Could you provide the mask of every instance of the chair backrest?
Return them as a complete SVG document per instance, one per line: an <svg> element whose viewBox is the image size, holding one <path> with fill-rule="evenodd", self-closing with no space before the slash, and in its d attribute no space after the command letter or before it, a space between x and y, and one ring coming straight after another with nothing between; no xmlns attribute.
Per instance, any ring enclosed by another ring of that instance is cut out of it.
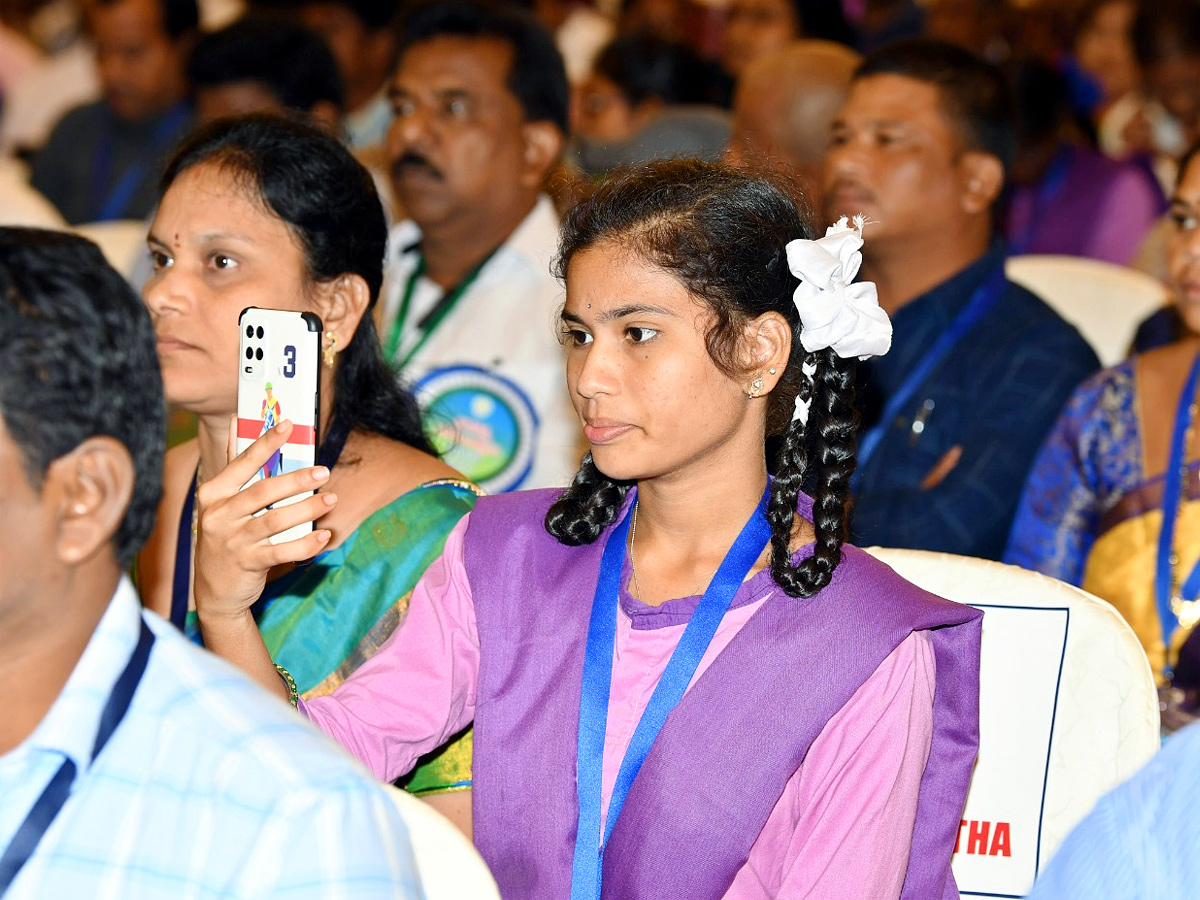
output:
<svg viewBox="0 0 1200 900"><path fill-rule="evenodd" d="M447 819L427 804L402 790L387 785L388 791L407 826L426 900L500 900L499 890L486 864L467 837Z"/></svg>
<svg viewBox="0 0 1200 900"><path fill-rule="evenodd" d="M63 231L68 227L66 221L51 201L29 184L27 169L16 159L0 158L0 225L5 226L42 228Z"/></svg>
<svg viewBox="0 0 1200 900"><path fill-rule="evenodd" d="M1067 321L1076 327L1096 352L1103 366L1115 365L1126 357L1138 323L1169 301L1168 290L1157 279L1141 271L1107 262L1063 255L1027 255L1010 257L1006 265L1006 273L1011 280L1024 286L1042 298Z"/></svg>
<svg viewBox="0 0 1200 900"><path fill-rule="evenodd" d="M980 749L952 866L963 897L1023 897L1066 834L1107 790L1131 776L1159 746L1159 720L1156 688L1146 656L1131 628L1109 604L1077 588L1040 574L995 562L925 551L870 548L870 552L908 580L943 597L984 609L980 691Z"/></svg>
<svg viewBox="0 0 1200 900"><path fill-rule="evenodd" d="M140 256L146 253L146 242L148 223L143 220L114 220L77 225L73 230L78 234L96 243L111 266L128 279L132 274Z"/></svg>

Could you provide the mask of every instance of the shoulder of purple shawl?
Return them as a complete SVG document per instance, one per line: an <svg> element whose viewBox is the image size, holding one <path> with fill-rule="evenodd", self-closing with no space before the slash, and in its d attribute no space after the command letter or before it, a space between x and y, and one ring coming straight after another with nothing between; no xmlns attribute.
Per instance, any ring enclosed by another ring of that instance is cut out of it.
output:
<svg viewBox="0 0 1200 900"><path fill-rule="evenodd" d="M962 624L983 618L983 612L975 607L949 600L914 584L901 576L889 566L869 553L847 543L843 548L842 560L835 571L834 582L853 587L855 592L875 599L886 597L887 602L878 606L912 623L915 629Z"/></svg>
<svg viewBox="0 0 1200 900"><path fill-rule="evenodd" d="M562 494L563 488L549 488L490 495L480 498L476 503L470 515L469 531L472 526L484 526L490 529L534 525L542 527L547 512Z"/></svg>

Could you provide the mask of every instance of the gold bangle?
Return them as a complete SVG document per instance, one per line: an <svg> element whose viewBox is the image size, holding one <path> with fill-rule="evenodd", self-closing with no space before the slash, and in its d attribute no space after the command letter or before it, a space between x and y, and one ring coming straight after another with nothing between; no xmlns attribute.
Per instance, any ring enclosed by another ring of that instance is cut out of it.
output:
<svg viewBox="0 0 1200 900"><path fill-rule="evenodd" d="M285 667L277 663L273 664L277 672L285 683L288 689L289 695L288 699L290 704L294 709L298 707L298 690L297 685L293 677Z"/></svg>

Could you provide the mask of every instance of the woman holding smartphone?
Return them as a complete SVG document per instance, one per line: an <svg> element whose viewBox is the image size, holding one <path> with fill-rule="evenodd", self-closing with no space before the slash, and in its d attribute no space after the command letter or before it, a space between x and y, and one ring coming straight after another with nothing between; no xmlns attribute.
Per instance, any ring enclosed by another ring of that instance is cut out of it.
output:
<svg viewBox="0 0 1200 900"><path fill-rule="evenodd" d="M937 898L957 896L949 867L977 744L979 612L927 594L844 541L849 480L854 468L853 358L884 352L891 332L870 285L851 284L860 260L861 228L840 223L818 242L789 195L765 180L697 161L671 161L617 175L567 216L558 263L567 288L562 320L568 386L592 450L570 488L484 498L454 531L414 592L408 623L335 693L302 703L303 712L383 777L393 777L473 717L476 730L473 803L475 839L507 898ZM220 634L220 651L281 695L287 692L245 606L228 594L197 591L201 618ZM234 486L273 452L282 437L269 433L219 477ZM774 479L767 477L767 435L781 438Z"/></svg>
<svg viewBox="0 0 1200 900"><path fill-rule="evenodd" d="M280 118L252 117L215 123L189 138L166 168L161 201L147 240L155 269L143 292L156 326L166 398L198 417L198 437L168 452L157 528L138 561L139 582L145 604L210 644L208 630L194 615L194 594L216 592L250 609L264 640L306 698L329 693L376 651L404 618L411 589L476 498L475 488L436 458L422 431L417 406L383 361L371 315L381 284L387 225L371 177L337 141L315 128ZM243 491L221 476L229 462L239 375L239 313L249 306L315 313L323 322L318 465L255 484ZM470 734L419 767L408 787L416 792L448 792L437 805L454 816L469 807L469 789ZM301 540L275 545L268 540L285 514L316 521L318 528ZM287 496L318 489L307 501L252 516L273 502L265 494L283 489Z"/></svg>

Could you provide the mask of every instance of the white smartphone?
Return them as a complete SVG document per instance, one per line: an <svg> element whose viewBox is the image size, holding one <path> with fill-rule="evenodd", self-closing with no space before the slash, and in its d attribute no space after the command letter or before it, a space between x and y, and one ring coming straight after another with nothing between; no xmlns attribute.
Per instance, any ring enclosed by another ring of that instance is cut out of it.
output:
<svg viewBox="0 0 1200 900"><path fill-rule="evenodd" d="M265 432L285 419L290 419L294 426L287 442L244 486L243 490L258 480L313 466L319 439L321 320L316 314L249 307L239 316L240 344L237 419L237 450L240 454ZM290 541L311 533L314 524L307 522L271 536L271 543ZM314 492L308 491L283 500L273 506L289 505L309 497Z"/></svg>

